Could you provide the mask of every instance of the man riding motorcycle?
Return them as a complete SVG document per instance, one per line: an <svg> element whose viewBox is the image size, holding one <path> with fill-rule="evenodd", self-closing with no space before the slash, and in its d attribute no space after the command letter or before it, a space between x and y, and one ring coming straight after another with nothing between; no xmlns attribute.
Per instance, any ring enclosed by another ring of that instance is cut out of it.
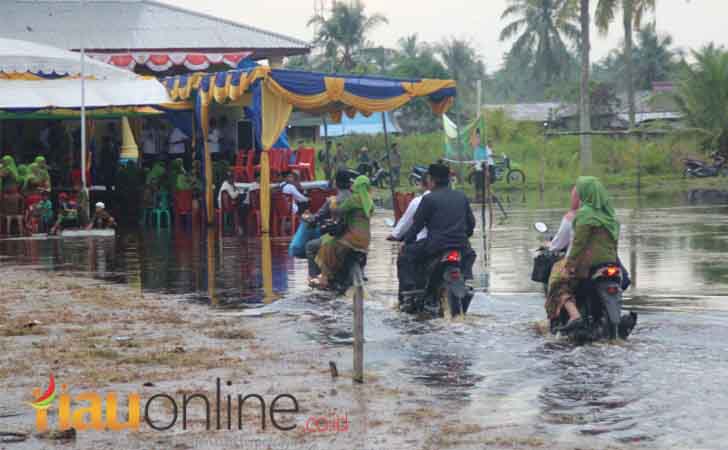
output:
<svg viewBox="0 0 728 450"><path fill-rule="evenodd" d="M418 267L422 267L430 259L449 249L462 249L466 255L464 263L466 278L470 277L471 268L475 258L474 253L470 247L469 240L473 233L475 225L475 219L468 200L464 193L450 189L450 169L444 164L431 164L427 172L432 184L430 194L423 196L417 209L411 226L402 239L407 243L403 249L398 262L398 272L401 289L400 296L405 303L412 302L412 297L417 296L419 287L417 277ZM417 241L417 236L426 227L428 231L428 238Z"/></svg>
<svg viewBox="0 0 728 450"><path fill-rule="evenodd" d="M413 224L414 217L423 197L430 193L431 183L429 176L425 175L421 179L419 184L421 192L420 196L414 198L409 204L406 210L395 226L391 233L387 238L388 241L398 241L403 239ZM428 233L425 227L417 236L417 241L419 241L427 238ZM398 258L397 262L398 268L398 273L402 273L401 264L401 258ZM403 291L401 283L400 282L399 291Z"/></svg>
<svg viewBox="0 0 728 450"><path fill-rule="evenodd" d="M335 185L338 191L336 196L329 197L316 214L308 214L304 215L303 219L311 223L319 223L332 217L332 209L341 204L352 195L351 190L351 172L347 170L337 170L335 178ZM315 261L317 255L321 246L321 238L309 241L306 245L306 256L308 261L309 283L320 275L321 271Z"/></svg>

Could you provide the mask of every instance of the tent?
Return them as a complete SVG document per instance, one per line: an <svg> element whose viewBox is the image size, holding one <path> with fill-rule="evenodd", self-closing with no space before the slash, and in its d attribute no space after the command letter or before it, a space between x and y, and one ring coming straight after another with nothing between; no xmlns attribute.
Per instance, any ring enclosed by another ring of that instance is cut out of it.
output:
<svg viewBox="0 0 728 450"><path fill-rule="evenodd" d="M26 41L11 39L0 39L0 79L26 80L51 79L69 77L78 77L81 73L80 54L49 46ZM88 58L85 63L84 70L85 76L94 79L124 79L131 80L139 78L137 74Z"/></svg>
<svg viewBox="0 0 728 450"><path fill-rule="evenodd" d="M73 109L81 107L80 77L82 71L80 54L30 42L10 39L0 39L0 110L24 112L61 108ZM85 89L85 106L89 108L130 107L164 104L171 101L163 85L153 78L143 78L131 72L90 59L85 62L83 69Z"/></svg>
<svg viewBox="0 0 728 450"><path fill-rule="evenodd" d="M353 117L358 113L368 116L374 113L392 111L419 97L426 97L436 115L446 112L452 104L456 91L456 83L452 80L420 79L396 79L380 77L332 74L274 69L267 67L256 67L249 70L237 70L208 74L181 75L162 79L174 101L194 100L197 119L203 137L206 186L206 204L212 205L212 169L207 143L208 123L207 118L210 103L244 103L250 105L250 109L257 112L259 121L257 128L260 135L261 146L264 151L261 157L261 205L263 233L267 233L270 202L270 175L267 150L272 147L287 125L293 108L313 114L330 114L333 123L340 122L342 114ZM208 207L207 214L209 224L213 219L212 208Z"/></svg>

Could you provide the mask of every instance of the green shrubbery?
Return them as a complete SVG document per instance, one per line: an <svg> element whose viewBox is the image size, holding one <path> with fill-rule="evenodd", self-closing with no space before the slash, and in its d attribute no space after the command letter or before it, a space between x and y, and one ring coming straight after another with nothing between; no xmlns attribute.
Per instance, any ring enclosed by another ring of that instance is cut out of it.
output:
<svg viewBox="0 0 728 450"><path fill-rule="evenodd" d="M682 171L681 159L686 156L705 157L695 139L670 136L640 140L636 138L592 136L594 166L592 173L602 178L606 184L614 186L627 186L635 184L639 160L643 181L680 178ZM492 141L496 155L506 154L526 172L528 186L535 187L540 183L541 159L545 151L545 181L548 186L569 186L579 174L579 160L580 140L578 136L555 137L545 141L542 130L538 125L517 123L499 113L488 115L488 135ZM403 164L402 171L404 177L414 164L428 164L444 155L443 133L417 134L402 136L390 136L390 143L396 141L401 146ZM361 146L367 146L374 157L385 157L384 135L370 136L359 135L337 139L352 156ZM507 188L504 182L496 186L500 189ZM471 150L466 150L466 157L470 157Z"/></svg>

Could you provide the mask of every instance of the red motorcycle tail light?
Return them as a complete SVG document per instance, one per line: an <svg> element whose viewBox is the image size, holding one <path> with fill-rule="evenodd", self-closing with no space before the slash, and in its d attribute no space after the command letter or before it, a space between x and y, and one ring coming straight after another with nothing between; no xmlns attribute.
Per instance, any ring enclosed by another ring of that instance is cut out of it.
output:
<svg viewBox="0 0 728 450"><path fill-rule="evenodd" d="M608 287L607 288L607 293L611 295L615 295L618 294L619 290L618 287L614 286L610 286Z"/></svg>
<svg viewBox="0 0 728 450"><path fill-rule="evenodd" d="M606 271L607 276L612 277L618 276L620 272L620 268L617 266L609 266Z"/></svg>
<svg viewBox="0 0 728 450"><path fill-rule="evenodd" d="M447 262L455 263L459 263L461 259L461 256L459 251L453 250L448 254L447 258Z"/></svg>

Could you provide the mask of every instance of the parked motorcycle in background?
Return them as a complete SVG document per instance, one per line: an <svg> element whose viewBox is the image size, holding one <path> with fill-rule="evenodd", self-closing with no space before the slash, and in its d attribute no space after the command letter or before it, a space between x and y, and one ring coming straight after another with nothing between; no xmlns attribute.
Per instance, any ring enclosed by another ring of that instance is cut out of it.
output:
<svg viewBox="0 0 728 450"><path fill-rule="evenodd" d="M682 161L684 165L683 176L687 178L688 177L704 178L707 177L728 176L728 167L726 167L726 159L716 152L715 152L710 155L713 161L712 165L707 162L700 160L688 158L683 159Z"/></svg>

